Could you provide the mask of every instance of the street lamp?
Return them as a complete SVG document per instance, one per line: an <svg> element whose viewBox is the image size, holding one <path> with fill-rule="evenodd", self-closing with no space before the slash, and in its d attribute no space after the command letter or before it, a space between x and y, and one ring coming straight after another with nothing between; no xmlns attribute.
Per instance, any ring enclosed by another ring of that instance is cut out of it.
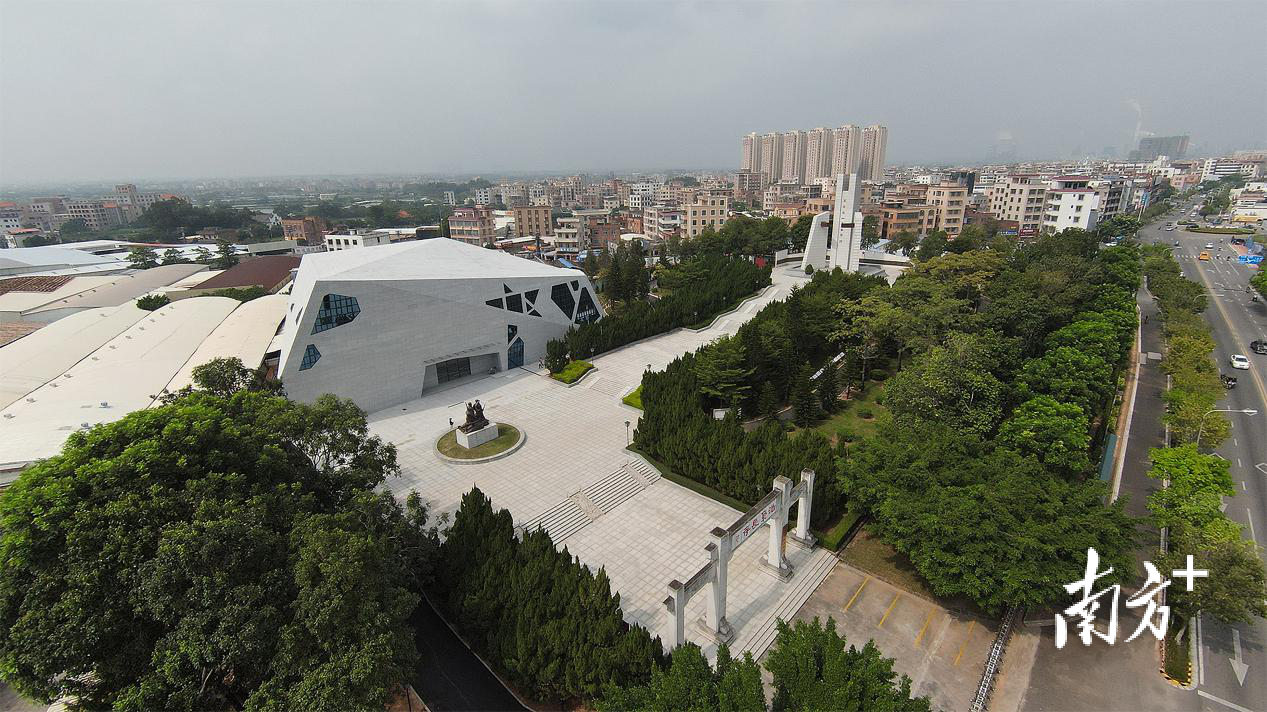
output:
<svg viewBox="0 0 1267 712"><path fill-rule="evenodd" d="M626 447L628 447L630 443L630 429L631 421L627 420L623 422L626 428L626 432L627 438Z"/></svg>
<svg viewBox="0 0 1267 712"><path fill-rule="evenodd" d="M1259 412L1255 409L1238 409L1214 408L1203 414L1199 424L1198 436L1195 443L1198 449L1203 431L1204 419L1210 414L1214 412L1239 413L1251 416L1255 415Z"/></svg>

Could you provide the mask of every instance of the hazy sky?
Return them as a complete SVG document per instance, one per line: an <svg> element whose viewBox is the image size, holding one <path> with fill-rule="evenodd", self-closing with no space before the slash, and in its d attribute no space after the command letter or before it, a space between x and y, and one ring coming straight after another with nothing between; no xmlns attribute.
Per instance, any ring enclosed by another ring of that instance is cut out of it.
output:
<svg viewBox="0 0 1267 712"><path fill-rule="evenodd" d="M1129 148L1140 105L1145 132L1191 134L1195 150L1212 152L1267 145L1267 2L1062 0L883 2L474 2L318 0L306 2L0 0L0 183L98 179L402 172L599 171L737 166L743 133L880 122L890 127L889 163L988 160L999 136L1010 133L1021 158L1063 158Z"/></svg>

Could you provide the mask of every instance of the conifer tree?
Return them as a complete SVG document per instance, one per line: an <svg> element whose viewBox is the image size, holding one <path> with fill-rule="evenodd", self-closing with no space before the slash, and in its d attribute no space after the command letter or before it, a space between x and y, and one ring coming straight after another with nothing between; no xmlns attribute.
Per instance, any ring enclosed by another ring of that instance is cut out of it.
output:
<svg viewBox="0 0 1267 712"><path fill-rule="evenodd" d="M824 366L824 370L817 381L816 388L823 410L829 414L833 412L837 407L840 390L836 367L829 362Z"/></svg>
<svg viewBox="0 0 1267 712"><path fill-rule="evenodd" d="M797 370L792 383L790 400L794 411L794 422L801 427L807 427L822 416L821 401L812 389L809 379L810 373L808 363Z"/></svg>

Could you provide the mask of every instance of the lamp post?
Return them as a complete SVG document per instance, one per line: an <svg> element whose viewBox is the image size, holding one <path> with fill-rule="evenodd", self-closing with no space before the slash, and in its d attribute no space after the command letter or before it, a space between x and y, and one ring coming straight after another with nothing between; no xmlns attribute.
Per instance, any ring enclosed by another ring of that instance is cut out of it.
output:
<svg viewBox="0 0 1267 712"><path fill-rule="evenodd" d="M1195 443L1198 449L1203 431L1204 419L1210 414L1214 412L1239 413L1251 416L1255 415L1259 412L1255 409L1239 409L1213 408L1204 413L1199 423L1198 436Z"/></svg>

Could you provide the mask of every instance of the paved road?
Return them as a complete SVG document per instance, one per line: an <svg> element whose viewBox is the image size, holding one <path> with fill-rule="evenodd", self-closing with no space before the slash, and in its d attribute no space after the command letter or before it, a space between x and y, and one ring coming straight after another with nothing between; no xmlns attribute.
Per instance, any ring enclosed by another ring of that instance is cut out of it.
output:
<svg viewBox="0 0 1267 712"><path fill-rule="evenodd" d="M1210 307L1204 312L1218 346L1214 355L1223 371L1238 376L1240 382L1217 407L1235 409L1257 409L1259 415L1227 414L1232 425L1231 437L1215 451L1229 461L1238 492L1227 501L1226 515L1244 526L1246 536L1263 545L1267 532L1267 356L1254 355L1248 348L1249 341L1267 336L1267 303L1252 301L1245 288L1257 267L1219 258L1232 253L1226 237L1221 245L1220 236L1180 231L1166 232L1151 227L1141 233L1142 240L1180 241L1173 251L1186 276L1203 284L1210 295ZM1197 669L1198 693L1205 708L1212 710L1244 709L1267 710L1267 621L1259 619L1252 624L1226 626L1206 617L1201 620ZM1227 363L1232 353L1248 355L1252 363L1250 371L1233 371ZM1232 663L1239 638L1241 660L1247 667L1242 684ZM1209 241L1215 244L1210 262L1196 259Z"/></svg>
<svg viewBox="0 0 1267 712"><path fill-rule="evenodd" d="M525 709L450 629L425 599L420 604L412 618L420 659L412 682L417 693L430 709L439 712L454 710L495 711L521 710Z"/></svg>

